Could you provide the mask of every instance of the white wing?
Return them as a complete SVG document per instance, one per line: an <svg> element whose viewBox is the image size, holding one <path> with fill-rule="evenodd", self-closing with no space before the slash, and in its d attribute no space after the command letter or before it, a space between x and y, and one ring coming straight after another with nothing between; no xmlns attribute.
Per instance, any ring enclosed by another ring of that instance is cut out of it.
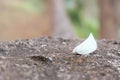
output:
<svg viewBox="0 0 120 80"><path fill-rule="evenodd" d="M96 50L97 48L97 44L95 39L92 34L91 32L89 36L84 42L83 42L79 45L73 49L73 53L80 54L87 55L92 52Z"/></svg>

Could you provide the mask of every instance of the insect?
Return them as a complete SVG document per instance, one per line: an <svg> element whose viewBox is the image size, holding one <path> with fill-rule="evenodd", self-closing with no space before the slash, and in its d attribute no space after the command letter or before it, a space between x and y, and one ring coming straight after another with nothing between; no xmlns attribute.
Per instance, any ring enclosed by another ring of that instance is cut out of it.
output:
<svg viewBox="0 0 120 80"><path fill-rule="evenodd" d="M97 43L93 35L92 34L91 32L89 36L85 41L84 41L80 44L74 48L72 53L84 55L88 55L93 52L97 49Z"/></svg>

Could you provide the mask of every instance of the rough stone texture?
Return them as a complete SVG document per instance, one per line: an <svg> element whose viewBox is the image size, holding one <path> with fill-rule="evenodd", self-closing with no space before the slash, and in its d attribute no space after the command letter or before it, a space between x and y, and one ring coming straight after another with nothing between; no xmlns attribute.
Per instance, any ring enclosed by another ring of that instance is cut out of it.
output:
<svg viewBox="0 0 120 80"><path fill-rule="evenodd" d="M76 55L71 53L73 48L81 42L83 40L73 40L58 38L44 37L42 38L35 39L29 40L18 40L11 42L0 42L0 80L120 80L120 42L107 40L99 40L98 43L98 49L94 52L89 55L90 56L85 57L80 55Z"/></svg>

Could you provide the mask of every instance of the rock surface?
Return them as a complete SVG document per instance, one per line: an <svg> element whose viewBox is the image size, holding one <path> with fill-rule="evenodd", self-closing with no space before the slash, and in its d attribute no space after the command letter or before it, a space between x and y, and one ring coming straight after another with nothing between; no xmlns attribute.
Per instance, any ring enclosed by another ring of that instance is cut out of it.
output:
<svg viewBox="0 0 120 80"><path fill-rule="evenodd" d="M99 40L98 43L98 49L94 52L89 55L90 56L85 57L80 55L76 55L71 53L74 47L79 44L82 40L72 40L59 38L43 37L41 38L29 40L19 40L8 42L0 42L0 80L119 80L120 78L120 42L107 40Z"/></svg>

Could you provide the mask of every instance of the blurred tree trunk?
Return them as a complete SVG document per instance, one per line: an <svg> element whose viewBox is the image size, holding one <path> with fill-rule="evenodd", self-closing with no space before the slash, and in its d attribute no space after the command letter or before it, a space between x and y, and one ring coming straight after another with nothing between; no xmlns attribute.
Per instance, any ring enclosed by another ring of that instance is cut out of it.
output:
<svg viewBox="0 0 120 80"><path fill-rule="evenodd" d="M116 16L116 2L115 4L116 0L98 0L100 9L100 38L112 39L116 39L117 37L117 31Z"/></svg>
<svg viewBox="0 0 120 80"><path fill-rule="evenodd" d="M65 8L65 0L51 0L53 4L53 30L54 28L53 32L53 36L55 36L68 39L69 38L76 38L76 36L73 29L72 28L71 22L70 21L67 15Z"/></svg>
<svg viewBox="0 0 120 80"><path fill-rule="evenodd" d="M116 25L120 26L120 8L119 10L120 6L120 0L117 0L116 5L117 3L117 22L118 24ZM120 39L120 27L118 27L118 39Z"/></svg>

